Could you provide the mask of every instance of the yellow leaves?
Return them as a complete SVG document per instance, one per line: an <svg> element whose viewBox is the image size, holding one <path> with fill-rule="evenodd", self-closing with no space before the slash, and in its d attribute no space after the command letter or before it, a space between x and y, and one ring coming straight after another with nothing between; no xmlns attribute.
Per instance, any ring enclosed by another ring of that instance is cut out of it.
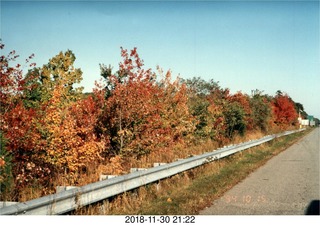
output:
<svg viewBox="0 0 320 225"><path fill-rule="evenodd" d="M58 100L62 97L58 92L54 92L52 103L47 109L48 111L47 115L44 119L45 123L43 125L42 129L46 130L47 135L46 140L47 143L45 148L46 154L44 157L44 161L50 164L56 168L56 171L64 172L65 169L71 173L71 175L81 167L93 162L101 159L100 154L104 149L106 143L102 140L98 141L93 131L96 120L91 118L93 115L89 114L96 111L86 111L85 117L81 113L86 110L87 105L83 104L86 102L70 102L62 106ZM87 121L83 121L87 117L89 117Z"/></svg>

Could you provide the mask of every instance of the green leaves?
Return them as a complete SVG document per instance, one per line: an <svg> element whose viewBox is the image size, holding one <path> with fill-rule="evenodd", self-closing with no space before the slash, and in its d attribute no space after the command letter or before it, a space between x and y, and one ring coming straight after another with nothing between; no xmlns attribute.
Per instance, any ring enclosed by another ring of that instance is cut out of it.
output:
<svg viewBox="0 0 320 225"><path fill-rule="evenodd" d="M228 103L223 113L223 114L225 118L226 126L226 136L231 139L232 139L236 131L237 132L241 135L244 135L246 128L246 123L244 119L245 117L245 112L242 106L237 102Z"/></svg>
<svg viewBox="0 0 320 225"><path fill-rule="evenodd" d="M252 110L251 116L252 126L253 129L259 129L264 132L269 131L267 130L271 127L269 125L272 115L271 103L269 101L266 96L259 94L254 94L250 99L250 106Z"/></svg>

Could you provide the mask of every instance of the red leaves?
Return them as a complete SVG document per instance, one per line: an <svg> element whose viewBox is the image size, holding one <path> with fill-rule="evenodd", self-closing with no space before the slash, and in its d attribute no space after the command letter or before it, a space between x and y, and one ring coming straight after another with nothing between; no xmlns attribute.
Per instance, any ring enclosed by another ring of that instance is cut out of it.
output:
<svg viewBox="0 0 320 225"><path fill-rule="evenodd" d="M131 57L136 55L137 56L138 56L137 52L137 48L135 46L133 50L131 50L130 58Z"/></svg>
<svg viewBox="0 0 320 225"><path fill-rule="evenodd" d="M13 49L7 56L3 55L1 56L0 65L0 100L1 110L0 108L1 113L5 113L9 111L17 102L21 96L21 92L23 81L22 71L20 67L22 67L18 63L14 68L10 65L14 60L20 56L15 54L17 53ZM5 48L3 44L1 44L1 48Z"/></svg>
<svg viewBox="0 0 320 225"><path fill-rule="evenodd" d="M240 93L242 92L238 92L235 94L230 96L230 101L233 102L238 102L243 109L245 113L244 118L244 119L246 123L246 128L249 130L253 129L252 108L251 110L250 101L250 97L247 95Z"/></svg>
<svg viewBox="0 0 320 225"><path fill-rule="evenodd" d="M280 126L281 127L286 127L292 125L294 125L297 121L298 115L296 111L294 106L294 102L292 101L288 95L277 95L274 99L272 103L273 107L274 119L274 123Z"/></svg>
<svg viewBox="0 0 320 225"><path fill-rule="evenodd" d="M131 80L135 78L137 74L141 73L141 68L144 64L143 65L143 60L141 60L137 52L137 48L133 48L135 49L131 50L130 55L129 55L127 50L126 50L121 47L121 57L123 58L123 62L119 63L119 69L120 73L126 73L126 77L127 75L129 78L129 80Z"/></svg>
<svg viewBox="0 0 320 225"><path fill-rule="evenodd" d="M166 78L159 84L156 83L155 74L149 69L146 70L142 68L143 62L140 58L135 47L130 53L121 47L121 55L124 61L119 64L119 71L113 75L104 76L109 84L115 80L119 82L114 83L112 92L106 101L104 113L103 126L110 138L111 149L122 154L135 154L139 155L160 150L161 148L171 146L182 140L184 136L193 131L193 123L192 118L188 112L186 90L185 85L180 85L178 80L172 82L170 70L166 75Z"/></svg>

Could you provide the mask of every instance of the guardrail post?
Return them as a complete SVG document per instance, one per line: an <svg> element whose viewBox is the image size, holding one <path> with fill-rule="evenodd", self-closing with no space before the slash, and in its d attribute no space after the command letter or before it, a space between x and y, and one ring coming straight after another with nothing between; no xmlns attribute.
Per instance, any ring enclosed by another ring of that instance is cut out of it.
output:
<svg viewBox="0 0 320 225"><path fill-rule="evenodd" d="M147 168L131 168L130 171L130 173L133 173L134 172L147 170Z"/></svg>
<svg viewBox="0 0 320 225"><path fill-rule="evenodd" d="M113 178L119 176L117 175L109 175L101 174L99 178L99 182L100 181Z"/></svg>
<svg viewBox="0 0 320 225"><path fill-rule="evenodd" d="M155 162L157 163L153 163L153 167L161 166L166 164L168 163L161 163Z"/></svg>
<svg viewBox="0 0 320 225"><path fill-rule="evenodd" d="M13 205L17 204L20 202L6 201L0 201L0 208L1 208Z"/></svg>
<svg viewBox="0 0 320 225"><path fill-rule="evenodd" d="M56 186L56 193L58 193L72 189L77 188L77 186Z"/></svg>

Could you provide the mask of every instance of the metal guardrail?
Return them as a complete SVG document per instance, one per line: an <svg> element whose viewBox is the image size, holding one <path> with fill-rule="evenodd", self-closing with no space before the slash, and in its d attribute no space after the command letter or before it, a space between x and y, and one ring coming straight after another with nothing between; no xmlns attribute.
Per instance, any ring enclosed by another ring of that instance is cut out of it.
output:
<svg viewBox="0 0 320 225"><path fill-rule="evenodd" d="M118 176L114 178L93 183L80 187L28 201L5 207L0 209L0 215L49 215L62 214L76 209L108 198L119 194L171 176L213 161L261 144L269 141L275 138L287 135L304 130L306 129L298 129L300 130L289 131L279 134L266 136L260 139L255 140L235 145L226 146L211 152L200 155L194 156L181 160L152 168L142 171L138 171L122 176Z"/></svg>

